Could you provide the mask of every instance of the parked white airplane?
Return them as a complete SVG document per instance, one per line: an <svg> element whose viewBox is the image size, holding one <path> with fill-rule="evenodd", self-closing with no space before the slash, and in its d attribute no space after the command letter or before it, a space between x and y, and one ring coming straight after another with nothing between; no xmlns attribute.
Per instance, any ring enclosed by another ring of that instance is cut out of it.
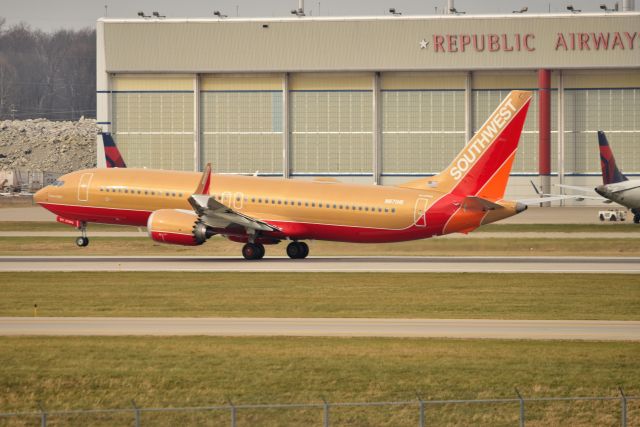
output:
<svg viewBox="0 0 640 427"><path fill-rule="evenodd" d="M615 202L630 209L634 215L633 219L634 223L640 223L640 180L629 180L617 167L615 159L605 134L603 131L598 131L598 138L600 154L603 184L595 188L595 192L605 198L604 202L607 203ZM565 185L557 185L560 187L583 192L590 193L594 190L590 188Z"/></svg>

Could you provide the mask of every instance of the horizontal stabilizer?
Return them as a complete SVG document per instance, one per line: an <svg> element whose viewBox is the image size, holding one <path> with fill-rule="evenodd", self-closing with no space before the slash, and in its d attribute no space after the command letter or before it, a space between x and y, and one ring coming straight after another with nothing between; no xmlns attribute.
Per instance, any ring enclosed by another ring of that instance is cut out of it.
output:
<svg viewBox="0 0 640 427"><path fill-rule="evenodd" d="M474 196L468 196L463 199L462 206L463 209L469 211L487 211L491 210L502 209L504 206L491 201L480 197Z"/></svg>

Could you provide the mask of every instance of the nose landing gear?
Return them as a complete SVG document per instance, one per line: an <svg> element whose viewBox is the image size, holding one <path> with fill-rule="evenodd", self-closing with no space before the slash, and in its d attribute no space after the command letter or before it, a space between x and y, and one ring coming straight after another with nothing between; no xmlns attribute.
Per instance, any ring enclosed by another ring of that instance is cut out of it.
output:
<svg viewBox="0 0 640 427"><path fill-rule="evenodd" d="M295 259L303 259L307 257L309 253L309 248L307 244L303 242L297 242L295 241L290 243L287 247L287 254L290 258Z"/></svg>

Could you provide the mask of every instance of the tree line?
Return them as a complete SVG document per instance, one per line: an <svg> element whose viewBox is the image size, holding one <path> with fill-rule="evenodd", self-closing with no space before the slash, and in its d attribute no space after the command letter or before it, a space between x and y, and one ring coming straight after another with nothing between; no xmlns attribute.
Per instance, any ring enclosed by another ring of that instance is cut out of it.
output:
<svg viewBox="0 0 640 427"><path fill-rule="evenodd" d="M23 23L7 27L5 19L0 17L0 120L13 119L44 118L55 120L78 120L81 116L96 117L96 38L94 29L68 30L63 29L48 33L30 27Z"/></svg>

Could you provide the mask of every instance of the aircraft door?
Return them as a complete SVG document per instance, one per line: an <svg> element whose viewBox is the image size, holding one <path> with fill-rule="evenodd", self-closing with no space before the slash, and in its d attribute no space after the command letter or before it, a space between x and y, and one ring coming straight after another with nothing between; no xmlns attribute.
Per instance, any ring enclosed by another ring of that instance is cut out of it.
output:
<svg viewBox="0 0 640 427"><path fill-rule="evenodd" d="M230 208L233 208L233 194L230 192L223 192L222 194L222 198L221 203Z"/></svg>
<svg viewBox="0 0 640 427"><path fill-rule="evenodd" d="M90 184L93 177L93 173L86 173L82 174L78 185L78 201L88 201Z"/></svg>
<svg viewBox="0 0 640 427"><path fill-rule="evenodd" d="M426 215L425 215L429 201L428 199L424 198L418 198L415 205L414 212L414 222L417 227L427 227L426 219Z"/></svg>

